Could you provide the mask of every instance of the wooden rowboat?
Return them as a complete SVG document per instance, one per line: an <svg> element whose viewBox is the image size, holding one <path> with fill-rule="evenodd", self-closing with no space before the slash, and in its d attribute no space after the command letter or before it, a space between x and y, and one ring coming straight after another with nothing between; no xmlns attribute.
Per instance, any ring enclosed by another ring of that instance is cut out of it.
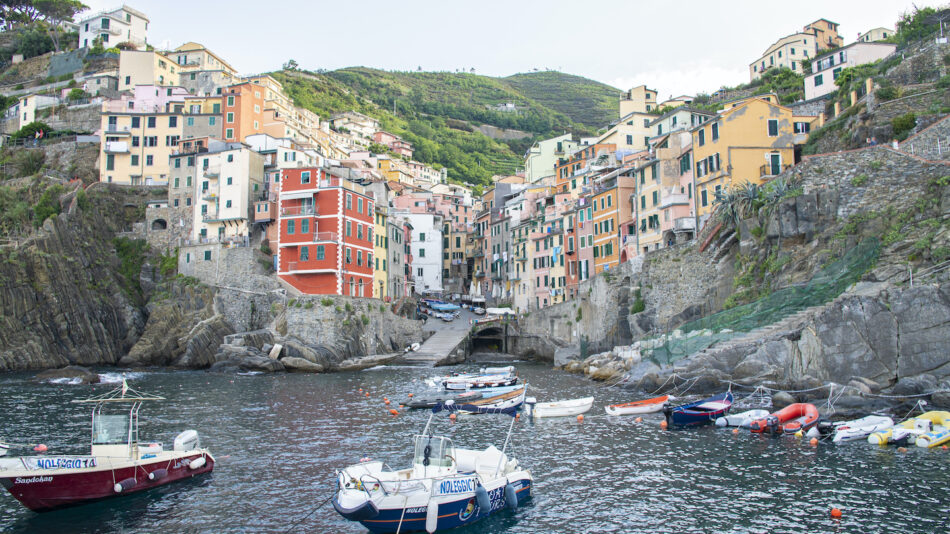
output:
<svg viewBox="0 0 950 534"><path fill-rule="evenodd" d="M663 407L670 399L669 394L644 400L606 406L605 410L608 415L629 415L653 413L662 411Z"/></svg>

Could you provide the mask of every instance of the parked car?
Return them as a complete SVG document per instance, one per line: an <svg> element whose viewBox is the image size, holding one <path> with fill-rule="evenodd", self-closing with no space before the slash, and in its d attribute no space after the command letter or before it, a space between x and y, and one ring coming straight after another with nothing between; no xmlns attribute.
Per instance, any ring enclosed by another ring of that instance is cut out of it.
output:
<svg viewBox="0 0 950 534"><path fill-rule="evenodd" d="M442 313L441 315L441 319L446 322L450 322L454 320L455 318L456 317L452 314L448 313Z"/></svg>
<svg viewBox="0 0 950 534"><path fill-rule="evenodd" d="M484 308L480 307L476 307L473 311L476 315L485 315L486 311Z"/></svg>

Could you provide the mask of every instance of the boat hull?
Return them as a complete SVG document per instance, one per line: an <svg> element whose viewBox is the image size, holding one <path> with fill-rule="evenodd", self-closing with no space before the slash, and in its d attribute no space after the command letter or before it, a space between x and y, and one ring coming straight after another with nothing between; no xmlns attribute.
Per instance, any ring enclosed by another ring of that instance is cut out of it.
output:
<svg viewBox="0 0 950 534"><path fill-rule="evenodd" d="M73 470L55 473L38 470L0 477L0 484L25 506L33 511L42 512L137 492L211 472L215 462L209 453L198 452L172 460L162 459L153 462L141 461L134 464L125 462L124 466L111 469ZM115 491L116 484L130 479L134 480L135 484L119 492ZM206 462L200 467L192 470L188 465L190 461L204 457ZM149 480L148 475L157 471L155 480Z"/></svg>
<svg viewBox="0 0 950 534"><path fill-rule="evenodd" d="M713 423L717 418L725 416L729 411L734 398L730 391L696 402L675 407L665 406L664 412L668 425L679 427L698 426Z"/></svg>
<svg viewBox="0 0 950 534"><path fill-rule="evenodd" d="M655 413L662 411L664 406L669 400L669 395L629 403L610 405L605 407L605 412L609 415L619 416L626 415L633 415Z"/></svg>
<svg viewBox="0 0 950 534"><path fill-rule="evenodd" d="M505 508L506 506L504 481L500 481L500 485L492 489L486 488L492 508L486 513L482 510L474 493L459 495L457 499L439 504L437 511L438 519L435 530L440 531L451 529L471 524ZM362 525L373 533L417 532L426 530L427 514L427 506L406 508L404 513L404 508L380 508L377 515L371 519L358 520ZM514 486L519 506L531 497L532 479L525 477L510 481Z"/></svg>
<svg viewBox="0 0 950 534"><path fill-rule="evenodd" d="M578 399L574 399L567 401L561 401L545 403L537 403L530 407L530 415L534 418L567 417L580 415L586 413L591 409L594 399L593 397Z"/></svg>

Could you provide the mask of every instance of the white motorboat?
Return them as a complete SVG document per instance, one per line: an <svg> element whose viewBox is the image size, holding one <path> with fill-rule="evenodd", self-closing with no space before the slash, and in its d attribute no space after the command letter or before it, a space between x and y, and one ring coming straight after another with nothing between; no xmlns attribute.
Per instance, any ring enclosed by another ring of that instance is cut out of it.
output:
<svg viewBox="0 0 950 534"><path fill-rule="evenodd" d="M345 468L338 475L338 489L332 501L337 512L348 520L357 521L374 533L408 532L424 530L430 533L470 524L505 508L513 510L530 497L533 481L531 473L505 454L514 424L513 418L502 451L490 445L486 450L457 449L451 439L429 433L433 414L443 410L455 411L450 403L435 406L423 433L413 438L414 454L412 466L401 470L392 470L379 461L365 461Z"/></svg>
<svg viewBox="0 0 950 534"><path fill-rule="evenodd" d="M534 397L525 399L528 415L535 418L575 416L588 412L592 406L594 398L590 397L550 402L538 403Z"/></svg>
<svg viewBox="0 0 950 534"><path fill-rule="evenodd" d="M770 412L762 409L753 409L741 413L723 416L716 419L714 424L718 427L730 427L749 428L752 422L758 420L766 418Z"/></svg>
<svg viewBox="0 0 950 534"><path fill-rule="evenodd" d="M637 401L620 404L609 405L605 407L605 412L609 415L621 416L622 415L632 415L654 413L662 411L663 407L673 398L668 395L664 395L658 397Z"/></svg>
<svg viewBox="0 0 950 534"><path fill-rule="evenodd" d="M835 431L832 440L835 443L859 440L864 440L873 433L883 431L889 429L894 426L894 421L889 417L873 415L842 423L835 426Z"/></svg>

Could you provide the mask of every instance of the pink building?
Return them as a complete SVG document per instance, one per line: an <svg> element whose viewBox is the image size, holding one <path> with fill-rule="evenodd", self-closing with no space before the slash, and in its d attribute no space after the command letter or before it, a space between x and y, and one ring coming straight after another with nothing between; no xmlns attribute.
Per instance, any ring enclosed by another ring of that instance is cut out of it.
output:
<svg viewBox="0 0 950 534"><path fill-rule="evenodd" d="M395 153L411 159L413 152L412 145L393 134L383 131L377 131L372 135L373 142L387 147Z"/></svg>

